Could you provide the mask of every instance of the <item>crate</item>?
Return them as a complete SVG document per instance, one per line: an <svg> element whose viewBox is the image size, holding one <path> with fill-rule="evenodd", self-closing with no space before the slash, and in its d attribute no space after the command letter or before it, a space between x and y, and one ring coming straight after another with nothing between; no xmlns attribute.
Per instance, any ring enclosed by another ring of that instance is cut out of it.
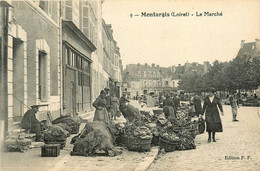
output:
<svg viewBox="0 0 260 171"><path fill-rule="evenodd" d="M41 157L58 157L60 154L60 144L46 144L42 146L41 147Z"/></svg>
<svg viewBox="0 0 260 171"><path fill-rule="evenodd" d="M159 144L160 148L165 148L163 149L167 152L173 152L176 148L177 144L178 146L179 141L175 141L164 138L160 136L159 139Z"/></svg>
<svg viewBox="0 0 260 171"><path fill-rule="evenodd" d="M126 146L129 151L136 151L140 152L149 151L151 148L151 144L152 138L146 139L142 139L138 137L125 137L126 145Z"/></svg>
<svg viewBox="0 0 260 171"><path fill-rule="evenodd" d="M66 145L66 141L67 139L63 140L59 140L61 141L54 140L56 141L52 140L44 140L44 143L47 144L60 144L60 149L63 149Z"/></svg>

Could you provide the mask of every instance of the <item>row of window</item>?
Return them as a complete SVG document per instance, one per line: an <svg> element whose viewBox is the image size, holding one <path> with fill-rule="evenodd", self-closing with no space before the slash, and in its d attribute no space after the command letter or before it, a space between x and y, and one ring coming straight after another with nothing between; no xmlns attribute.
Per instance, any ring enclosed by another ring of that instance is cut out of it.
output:
<svg viewBox="0 0 260 171"><path fill-rule="evenodd" d="M139 72L135 75L140 78L143 77L158 78L160 77L160 74L155 72L145 72L147 71L142 72L138 71Z"/></svg>
<svg viewBox="0 0 260 171"><path fill-rule="evenodd" d="M90 67L91 69L90 63L85 57L78 53L76 51L65 45L64 46L64 59L66 60L66 64L69 66L76 68L89 74L90 74Z"/></svg>

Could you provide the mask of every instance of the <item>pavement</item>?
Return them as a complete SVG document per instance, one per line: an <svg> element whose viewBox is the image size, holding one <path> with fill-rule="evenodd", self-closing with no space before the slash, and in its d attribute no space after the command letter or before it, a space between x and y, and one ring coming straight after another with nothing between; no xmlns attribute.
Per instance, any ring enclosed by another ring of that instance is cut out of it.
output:
<svg viewBox="0 0 260 171"><path fill-rule="evenodd" d="M37 170L41 171L74 170L92 170L99 171L103 170L134 171L142 171L147 170L157 156L159 151L159 147L152 147L150 151L141 153L132 151L128 151L125 147L115 147L122 150L122 154L114 157L96 156L97 157L70 156L73 146L70 142L73 135L71 135L67 140L66 147L60 151L60 156L56 157L41 157L41 150L40 146L45 143L33 143L34 148L30 149L26 153L16 152L11 152L3 151L1 154L0 170L7 171L33 171ZM81 115L85 121L93 121L94 111L92 111ZM126 121L122 115L115 122L121 123ZM137 106L138 104L135 100L130 104ZM83 128L85 124L81 124L81 129ZM144 110L149 110L148 107Z"/></svg>
<svg viewBox="0 0 260 171"><path fill-rule="evenodd" d="M258 107L243 107L238 108L238 118L239 122L232 122L232 116L231 107L223 104L224 112L224 116L221 117L222 121L223 129L223 133L216 133L216 142L207 143L207 137L208 139L207 131L203 134L196 136L195 142L197 147L193 150L181 151L176 151L163 155L159 155L158 159L154 161L154 162L148 170L150 171L187 170L208 170L212 171L227 170L237 170L242 171L251 170L253 171L260 170L260 114L259 116L260 108Z"/></svg>
<svg viewBox="0 0 260 171"><path fill-rule="evenodd" d="M0 170L9 171L26 171L37 170L41 171L72 170L93 170L97 171L102 170L135 171L140 171L149 170L153 171L168 170L259 170L260 166L260 133L260 114L259 116L260 109L256 107L240 107L238 110L238 118L241 122L232 122L231 107L224 105L225 116L222 119L224 132L216 134L217 142L207 143L207 133L196 136L195 141L197 148L193 150L181 151L176 151L158 155L159 151L159 147L152 147L151 151L141 153L130 151L123 147L115 147L122 150L122 154L114 157L97 156L95 157L71 156L69 154L73 147L74 146L69 143L73 135L68 138L66 147L61 152L59 157L40 157L41 153L40 144L33 144L36 146L25 153L15 152L5 152L1 153ZM93 117L93 114L85 114L84 120L92 121ZM125 120L122 116L115 122L125 122ZM130 104L137 106L138 102L134 101ZM153 109L144 107L143 110L151 110ZM85 127L83 123L80 128Z"/></svg>

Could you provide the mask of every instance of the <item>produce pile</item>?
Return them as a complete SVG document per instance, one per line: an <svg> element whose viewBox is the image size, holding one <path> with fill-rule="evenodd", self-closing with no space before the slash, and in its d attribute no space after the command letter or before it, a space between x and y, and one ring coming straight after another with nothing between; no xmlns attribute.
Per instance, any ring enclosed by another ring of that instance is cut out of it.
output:
<svg viewBox="0 0 260 171"><path fill-rule="evenodd" d="M196 148L194 140L195 136L197 133L197 125L196 121L192 122L191 123L191 119L189 116L189 110L187 106L183 106L177 111L176 118L167 120L164 114L164 113L155 115L149 115L146 113L142 111L140 112L143 120L144 120L148 128L150 128L150 129L153 134L154 138L160 136L163 138L174 141L178 141L177 150L185 150L194 149ZM156 141L159 141L158 137ZM159 142L155 142L156 145Z"/></svg>
<svg viewBox="0 0 260 171"><path fill-rule="evenodd" d="M66 116L62 116L54 120L52 123L59 126L67 131L72 134L74 133L78 133L78 130L82 120L83 119L77 116L76 117L72 117L69 115L64 115Z"/></svg>
<svg viewBox="0 0 260 171"><path fill-rule="evenodd" d="M180 139L179 143L177 145L176 149L179 150L186 150L195 149L196 147L194 140L194 138L191 133L188 129L184 129L186 130L182 130L177 133L177 134Z"/></svg>
<svg viewBox="0 0 260 171"><path fill-rule="evenodd" d="M73 142L72 142L74 145L73 150L71 153L71 155L81 156L85 156L102 155L115 156L121 154L121 152L114 148L114 144L113 146L115 140L110 128L103 122L101 121L93 121L95 122L86 123L85 127L79 135L73 138Z"/></svg>
<svg viewBox="0 0 260 171"><path fill-rule="evenodd" d="M125 128L125 136L128 137L132 138L136 137L134 138L146 139L150 139L152 138L152 134L151 130L147 127L139 124L136 122L130 125L127 125Z"/></svg>
<svg viewBox="0 0 260 171"><path fill-rule="evenodd" d="M70 136L70 133L62 128L56 125L53 125L48 128L48 129L44 131L44 133L43 137L44 141L51 141L55 142L66 141L66 138Z"/></svg>

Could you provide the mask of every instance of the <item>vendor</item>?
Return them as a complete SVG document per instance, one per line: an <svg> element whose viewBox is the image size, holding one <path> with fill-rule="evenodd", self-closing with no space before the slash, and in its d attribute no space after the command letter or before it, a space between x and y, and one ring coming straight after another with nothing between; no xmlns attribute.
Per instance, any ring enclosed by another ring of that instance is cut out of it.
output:
<svg viewBox="0 0 260 171"><path fill-rule="evenodd" d="M36 133L36 142L38 142L42 141L41 138L42 137L41 130L41 125L39 121L37 120L35 115L38 111L39 107L38 105L34 105L30 107L32 108L28 110L24 115L22 119L21 124L22 129L30 130L31 133Z"/></svg>
<svg viewBox="0 0 260 171"><path fill-rule="evenodd" d="M106 95L107 95L105 91L103 89L100 93L99 97L93 102L93 106L96 108L94 118L93 122L94 121L103 121L107 123L111 122L110 121L108 113L106 107Z"/></svg>
<svg viewBox="0 0 260 171"><path fill-rule="evenodd" d="M171 119L175 118L174 107L174 103L170 95L169 96L167 93L166 98L163 102L163 112L164 112L167 119Z"/></svg>
<svg viewBox="0 0 260 171"><path fill-rule="evenodd" d="M123 94L119 101L119 108L122 113L125 107L127 102L131 102L130 101L126 99L126 94Z"/></svg>

